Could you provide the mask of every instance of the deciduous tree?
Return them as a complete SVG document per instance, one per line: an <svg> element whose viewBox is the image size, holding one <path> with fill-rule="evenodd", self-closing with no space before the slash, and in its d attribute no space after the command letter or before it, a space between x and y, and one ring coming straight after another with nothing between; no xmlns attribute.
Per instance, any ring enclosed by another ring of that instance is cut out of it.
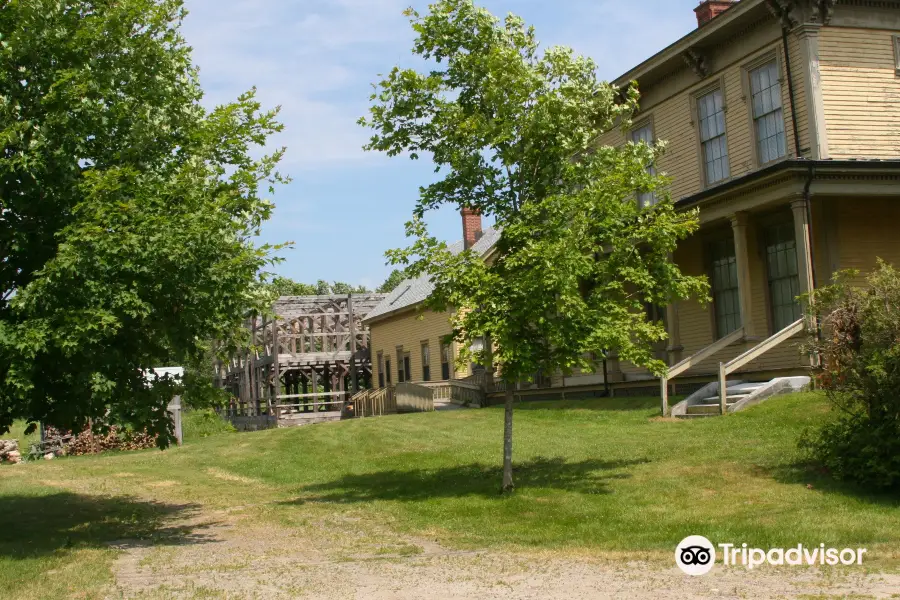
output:
<svg viewBox="0 0 900 600"><path fill-rule="evenodd" d="M501 21L469 0L442 0L431 5L428 14L406 11L416 35L413 53L430 62L427 72L395 67L376 86L369 115L360 122L374 131L367 148L392 155L431 156L441 177L423 188L406 233L415 239L409 248L388 252L394 264L405 264L408 275L429 274L436 288L426 304L437 311L455 307L454 334L464 348L463 359L483 360L481 353L468 350L474 340L486 335L495 345L493 360L499 364L506 387L503 491L512 490L513 386L539 369L548 372L591 366L586 357L591 352L616 351L620 358L661 374L666 365L652 356L651 344L667 336L662 322L649 322L644 307L706 293L705 280L684 275L668 258L678 241L697 229L696 213L676 211L663 186L664 180L647 169L663 149L658 145L599 146L597 136L616 127L628 127L639 102L636 86L620 89L597 78L595 62L561 46L540 50L534 30L513 14ZM485 262L470 251L454 254L429 234L422 218L427 211L445 204L478 209L483 215L493 215L502 231L495 257ZM637 206L636 192L655 192L657 203L650 207Z"/></svg>
<svg viewBox="0 0 900 600"><path fill-rule="evenodd" d="M265 296L258 273L271 262L269 246L256 247L251 241L273 209L260 193L283 180L275 169L283 150L260 156L269 136L281 129L274 111L262 110L252 91L214 110L203 109L197 71L179 29L184 13L181 0L31 0L3 2L0 11L0 355L0 431L5 431L16 417L78 431L90 419L101 417L147 429L165 445L171 438L164 384L148 388L141 371L154 366L195 363L207 355L206 339L236 345L243 314Z"/></svg>

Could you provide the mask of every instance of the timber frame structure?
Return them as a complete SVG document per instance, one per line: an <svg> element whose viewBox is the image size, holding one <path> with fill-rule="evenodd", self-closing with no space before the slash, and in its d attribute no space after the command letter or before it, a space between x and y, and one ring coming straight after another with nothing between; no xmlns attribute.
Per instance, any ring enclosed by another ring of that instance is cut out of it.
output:
<svg viewBox="0 0 900 600"><path fill-rule="evenodd" d="M229 391L232 398L227 414L233 419L264 417L265 424L257 423L251 428L292 425L339 419L346 401L362 387L368 387L371 382L372 371L369 328L361 320L384 298L385 294L361 294L310 296L283 296L275 302L273 308L274 318L250 317L244 325L250 330L250 346L232 355L228 361L216 363L216 378L219 386Z"/></svg>

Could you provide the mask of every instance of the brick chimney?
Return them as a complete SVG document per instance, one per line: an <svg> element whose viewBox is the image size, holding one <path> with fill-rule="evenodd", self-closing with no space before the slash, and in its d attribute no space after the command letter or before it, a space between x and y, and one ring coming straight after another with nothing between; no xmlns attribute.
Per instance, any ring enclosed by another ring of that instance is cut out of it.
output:
<svg viewBox="0 0 900 600"><path fill-rule="evenodd" d="M735 4L738 0L703 0L699 6L694 9L698 20L698 27L701 27Z"/></svg>
<svg viewBox="0 0 900 600"><path fill-rule="evenodd" d="M463 208L461 212L462 216L464 249L469 249L482 237L483 233L481 212L476 209Z"/></svg>

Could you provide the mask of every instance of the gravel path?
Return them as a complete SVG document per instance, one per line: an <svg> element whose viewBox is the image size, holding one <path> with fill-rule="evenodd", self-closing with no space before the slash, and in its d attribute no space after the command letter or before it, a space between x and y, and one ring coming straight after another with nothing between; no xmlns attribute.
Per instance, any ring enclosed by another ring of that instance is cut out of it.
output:
<svg viewBox="0 0 900 600"><path fill-rule="evenodd" d="M115 545L124 550L115 565L116 588L108 597L154 599L233 598L287 599L304 598L379 600L394 599L563 599L626 598L633 600L703 598L830 598L856 597L900 598L900 575L870 574L859 571L822 571L802 568L745 570L718 566L708 575L688 578L672 564L617 561L584 556L561 559L559 554L523 554L493 551L454 551L428 540L405 537L382 531L373 537L371 524L345 517L317 516L299 526L273 525L270 518L260 520L256 511L245 508L198 515L171 525L192 528L197 534L174 545L150 546L123 540Z"/></svg>

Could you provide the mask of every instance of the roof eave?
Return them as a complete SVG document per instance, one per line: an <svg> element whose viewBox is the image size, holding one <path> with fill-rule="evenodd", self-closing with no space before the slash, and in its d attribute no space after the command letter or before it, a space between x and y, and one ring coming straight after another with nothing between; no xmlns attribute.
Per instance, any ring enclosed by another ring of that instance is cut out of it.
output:
<svg viewBox="0 0 900 600"><path fill-rule="evenodd" d="M696 45L706 38L733 24L765 2L765 0L741 0L707 23L695 29L672 44L652 56L617 78L612 82L617 86L622 87L635 80L639 80L643 76L667 62L675 56Z"/></svg>
<svg viewBox="0 0 900 600"><path fill-rule="evenodd" d="M800 158L792 158L781 161L728 181L716 186L679 199L675 201L675 206L680 209L687 208L737 189L743 186L771 177L776 176L786 171L809 172L811 168L813 176L818 172L841 173L850 173L862 170L873 171L900 171L900 159L877 160L827 159L816 160Z"/></svg>

